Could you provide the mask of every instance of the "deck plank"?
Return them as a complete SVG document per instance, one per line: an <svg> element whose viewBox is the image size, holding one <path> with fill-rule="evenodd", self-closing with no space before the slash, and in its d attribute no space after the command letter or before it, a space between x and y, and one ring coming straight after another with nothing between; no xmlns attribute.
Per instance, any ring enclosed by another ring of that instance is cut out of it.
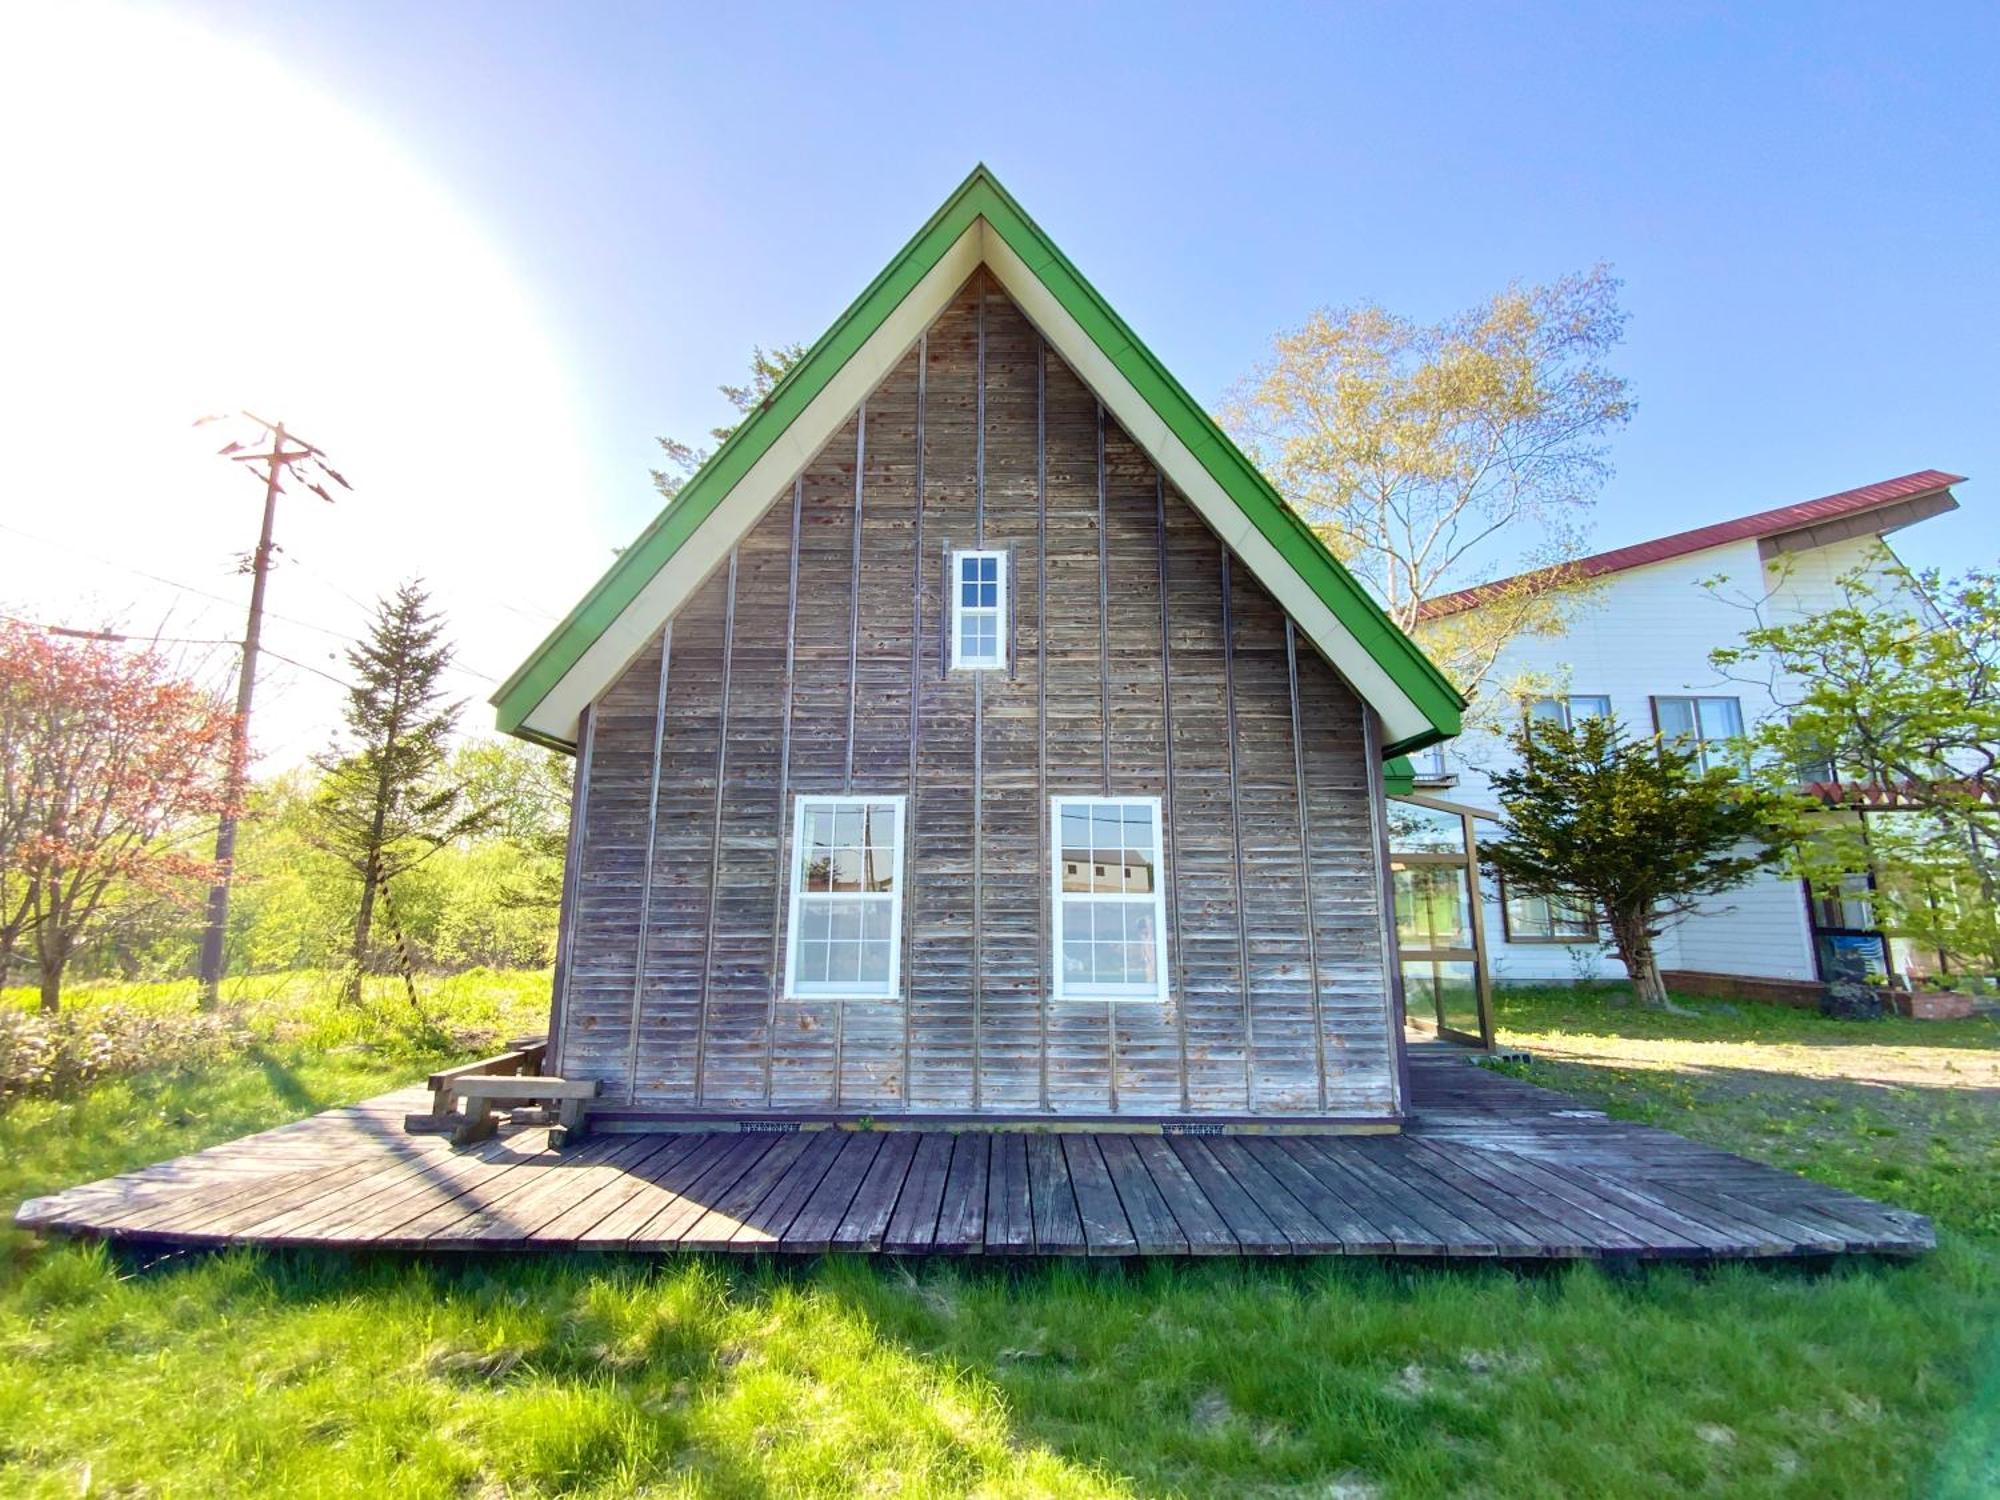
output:
<svg viewBox="0 0 2000 1500"><path fill-rule="evenodd" d="M1138 1242L1114 1186L1096 1135L1076 1133L1062 1136L1063 1156L1067 1163L1089 1255L1128 1255L1136 1252Z"/></svg>
<svg viewBox="0 0 2000 1500"><path fill-rule="evenodd" d="M1162 1142L1201 1189L1206 1200L1223 1219L1242 1254L1281 1255L1292 1253L1297 1245L1273 1215L1278 1205L1261 1203L1256 1195L1235 1181L1202 1140L1192 1137L1175 1137ZM1311 1224L1315 1237L1325 1231L1299 1208L1297 1213Z"/></svg>
<svg viewBox="0 0 2000 1500"><path fill-rule="evenodd" d="M1035 1241L1039 1254L1078 1255L1086 1253L1088 1248L1078 1205L1058 1135L1038 1134L1029 1137L1026 1146Z"/></svg>
<svg viewBox="0 0 2000 1500"><path fill-rule="evenodd" d="M888 1253L921 1253L929 1250L934 1242L954 1148L953 1134L927 1131L920 1135L899 1197L880 1246Z"/></svg>
<svg viewBox="0 0 2000 1500"><path fill-rule="evenodd" d="M985 1221L985 1248L988 1253L1031 1253L1036 1248L1027 1153L1028 1137L1018 1132L1003 1132L993 1138L988 1170Z"/></svg>
<svg viewBox="0 0 2000 1500"><path fill-rule="evenodd" d="M1141 1255L1188 1255L1189 1242L1166 1199L1144 1164L1130 1135L1105 1134L1097 1138L1100 1152Z"/></svg>
<svg viewBox="0 0 2000 1500"><path fill-rule="evenodd" d="M850 1136L846 1131L824 1130L809 1136L807 1147L731 1237L729 1249L750 1250L769 1248L783 1242L791 1226L838 1157Z"/></svg>
<svg viewBox="0 0 2000 1500"><path fill-rule="evenodd" d="M1241 1248L1229 1225L1167 1143L1164 1137L1142 1135L1130 1137L1132 1145L1168 1208L1186 1242L1189 1253L1198 1255L1237 1254Z"/></svg>
<svg viewBox="0 0 2000 1500"><path fill-rule="evenodd" d="M882 1250L894 1210L898 1205L921 1138L913 1133L896 1133L887 1137L865 1174L844 1216L829 1235L828 1249L839 1251L858 1251L872 1253Z"/></svg>
<svg viewBox="0 0 2000 1500"><path fill-rule="evenodd" d="M931 1248L938 1253L982 1253L985 1247L986 1206L992 1133L980 1131L965 1131L954 1137L954 1146Z"/></svg>
<svg viewBox="0 0 2000 1500"><path fill-rule="evenodd" d="M829 1248L832 1234L845 1217L885 1137L875 1132L847 1132L837 1155L781 1238L782 1249L796 1253L823 1253Z"/></svg>

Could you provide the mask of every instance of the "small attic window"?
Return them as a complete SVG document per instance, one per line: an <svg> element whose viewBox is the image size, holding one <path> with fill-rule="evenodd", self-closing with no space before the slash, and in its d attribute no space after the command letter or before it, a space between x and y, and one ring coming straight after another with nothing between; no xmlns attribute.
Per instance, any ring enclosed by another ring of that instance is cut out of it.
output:
<svg viewBox="0 0 2000 1500"><path fill-rule="evenodd" d="M1008 555L1005 551L971 550L951 552L952 622L951 666L955 670L1005 669L1008 664L1006 630L1008 611Z"/></svg>

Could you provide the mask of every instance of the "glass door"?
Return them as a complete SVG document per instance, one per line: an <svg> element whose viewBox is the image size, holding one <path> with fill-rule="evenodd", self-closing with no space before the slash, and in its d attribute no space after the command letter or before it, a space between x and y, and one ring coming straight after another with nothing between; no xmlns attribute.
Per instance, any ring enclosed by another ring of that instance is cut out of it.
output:
<svg viewBox="0 0 2000 1500"><path fill-rule="evenodd" d="M1491 1010L1485 969L1475 845L1470 815L1394 799L1389 803L1390 861L1400 971L1404 987L1406 1023L1418 1031L1480 1047L1491 1046Z"/></svg>

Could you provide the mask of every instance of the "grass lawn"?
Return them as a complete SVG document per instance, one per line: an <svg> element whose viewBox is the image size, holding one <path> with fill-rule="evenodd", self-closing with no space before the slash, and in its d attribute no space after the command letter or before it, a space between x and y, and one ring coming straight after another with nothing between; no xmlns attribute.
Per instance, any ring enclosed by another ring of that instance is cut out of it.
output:
<svg viewBox="0 0 2000 1500"><path fill-rule="evenodd" d="M830 1260L796 1267L699 1257L448 1261L243 1253L142 1264L92 1248L9 1239L0 1278L0 1492L36 1494L699 1495L1621 1495L1984 1496L2000 1491L2000 1166L1991 1023L1840 1026L1761 1007L1692 1002L1701 1016L1654 1020L1583 997L1508 994L1502 1027L1539 1054L1529 1073L1611 1108L1924 1210L1940 1221L1940 1251L1913 1266L1655 1268L1624 1278L1583 1266L1535 1273L1323 1262L1007 1268ZM317 997L288 990L263 996L243 1055L172 1074L102 1082L74 1102L25 1101L0 1117L0 1204L405 1082L454 1044L395 1024L389 995L373 1023L325 1014ZM481 976L437 1008L502 1034L528 1029L540 976Z"/></svg>

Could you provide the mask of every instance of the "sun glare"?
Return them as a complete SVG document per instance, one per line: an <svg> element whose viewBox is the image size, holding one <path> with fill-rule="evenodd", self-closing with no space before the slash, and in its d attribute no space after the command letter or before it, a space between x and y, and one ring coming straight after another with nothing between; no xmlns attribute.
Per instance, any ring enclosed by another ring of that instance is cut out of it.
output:
<svg viewBox="0 0 2000 1500"><path fill-rule="evenodd" d="M0 609L82 625L115 618L133 629L222 638L240 634L245 583L232 569L254 540L258 494L190 424L199 414L245 408L288 423L327 451L356 487L337 507L293 496L281 513L270 644L301 667L273 660L259 708L261 755L279 766L319 747L339 690L320 676L375 595L411 573L429 578L461 644L461 692L481 701L604 561L600 519L588 503L589 459L559 343L489 237L377 129L270 59L187 23L148 11L81 5L16 9L0 19L0 175L7 220L0 247ZM467 711L468 727L491 723L483 704Z"/></svg>

